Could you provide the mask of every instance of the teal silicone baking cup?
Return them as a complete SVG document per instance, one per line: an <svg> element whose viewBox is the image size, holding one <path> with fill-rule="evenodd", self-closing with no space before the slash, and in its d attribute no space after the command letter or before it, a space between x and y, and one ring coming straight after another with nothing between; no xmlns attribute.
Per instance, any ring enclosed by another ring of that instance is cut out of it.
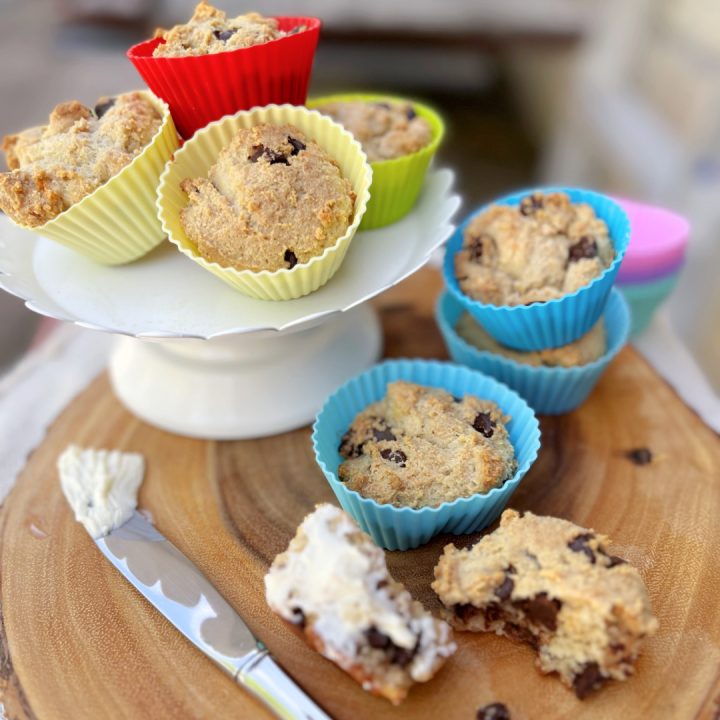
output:
<svg viewBox="0 0 720 720"><path fill-rule="evenodd" d="M406 550L422 545L439 533L463 534L477 532L490 524L499 516L522 479L535 460L540 446L540 429L535 413L519 395L496 380L466 367L444 362L401 359L383 362L350 380L327 399L313 426L312 441L316 459L343 509L351 515L379 546L393 550ZM500 487L433 507L413 508L381 504L348 488L338 478L338 468L343 459L338 450L342 436L358 413L384 396L388 383L403 380L426 386L442 388L456 396L468 394L494 401L511 419L507 427L518 465L515 475Z"/></svg>
<svg viewBox="0 0 720 720"><path fill-rule="evenodd" d="M507 357L479 349L465 341L456 331L456 324L466 308L447 292L442 295L436 307L436 318L451 357L456 362L487 374L504 383L521 395L538 414L555 415L572 411L585 401L610 363L627 341L630 324L630 314L627 304L619 291L613 288L603 315L607 339L607 349L603 356L589 364L567 368L525 365Z"/></svg>
<svg viewBox="0 0 720 720"><path fill-rule="evenodd" d="M524 191L503 197L475 211L460 226L448 242L443 267L444 280L449 291L496 340L507 347L526 351L557 347L568 344L582 336L597 322L605 307L609 294L630 240L630 222L624 210L611 198L589 190L560 187L550 187ZM550 301L514 306L496 306L474 300L461 291L455 273L454 262L455 254L462 248L464 231L472 219L492 205L499 204L517 206L524 197L534 192L565 192L573 203L588 203L607 225L615 251L615 259L605 271L575 292Z"/></svg>
<svg viewBox="0 0 720 720"><path fill-rule="evenodd" d="M679 270L664 277L649 281L633 283L618 283L618 287L631 308L632 320L631 336L641 335L648 327L656 310L673 291L679 279Z"/></svg>

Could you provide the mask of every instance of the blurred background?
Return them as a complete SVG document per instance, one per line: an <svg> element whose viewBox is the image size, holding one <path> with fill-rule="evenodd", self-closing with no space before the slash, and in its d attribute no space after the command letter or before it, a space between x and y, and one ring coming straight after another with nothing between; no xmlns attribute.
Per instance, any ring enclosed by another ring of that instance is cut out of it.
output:
<svg viewBox="0 0 720 720"><path fill-rule="evenodd" d="M316 15L324 22L310 93L352 89L388 90L424 98L442 109L451 132L438 160L457 169L464 214L493 196L536 183L578 184L666 206L688 216L693 226L687 262L666 310L671 325L720 392L720 56L720 12L715 0L416 0L412 3L383 0L257 0L217 0L218 5L234 15L253 9L265 14ZM187 21L195 3L188 0L0 0L0 136L44 121L55 103L75 98L92 105L98 96L141 86L141 80L124 54L130 45L150 36L154 28ZM24 351L37 331L38 318L6 293L0 293L0 373Z"/></svg>

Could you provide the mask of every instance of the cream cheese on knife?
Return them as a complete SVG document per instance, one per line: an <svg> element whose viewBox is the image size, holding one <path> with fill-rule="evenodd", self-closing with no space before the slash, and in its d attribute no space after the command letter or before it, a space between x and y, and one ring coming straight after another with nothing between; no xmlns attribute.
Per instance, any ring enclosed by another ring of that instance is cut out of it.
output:
<svg viewBox="0 0 720 720"><path fill-rule="evenodd" d="M85 449L71 444L58 458L58 467L62 490L75 515L75 519L83 524L90 535L94 538L102 537L123 524L131 517L136 508L138 491L144 477L145 465L143 457L139 454L105 450Z"/></svg>

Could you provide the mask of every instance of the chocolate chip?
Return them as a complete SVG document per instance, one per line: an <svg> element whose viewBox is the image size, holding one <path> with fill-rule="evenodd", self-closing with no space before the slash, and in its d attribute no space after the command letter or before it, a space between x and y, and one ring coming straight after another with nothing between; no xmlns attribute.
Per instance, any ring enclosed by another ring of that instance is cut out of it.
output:
<svg viewBox="0 0 720 720"><path fill-rule="evenodd" d="M457 618L466 623L480 612L480 610L471 604L457 604L453 606L453 611Z"/></svg>
<svg viewBox="0 0 720 720"><path fill-rule="evenodd" d="M388 581L384 579L381 580L376 583L376 589L379 590L384 588L388 586Z"/></svg>
<svg viewBox="0 0 720 720"><path fill-rule="evenodd" d="M453 396L453 402L458 404L462 402L462 398L457 396Z"/></svg>
<svg viewBox="0 0 720 720"><path fill-rule="evenodd" d="M356 458L363 454L363 442L355 445L353 441L353 437L351 431L347 431L342 437L338 450L340 454L347 458Z"/></svg>
<svg viewBox="0 0 720 720"><path fill-rule="evenodd" d="M292 623L300 627L304 628L306 624L306 617L303 611L299 607L295 607L291 609L292 616L293 614Z"/></svg>
<svg viewBox="0 0 720 720"><path fill-rule="evenodd" d="M469 251L470 259L475 262L479 262L482 258L483 250L483 239L485 234L484 233L480 235L472 237L469 245L467 246Z"/></svg>
<svg viewBox="0 0 720 720"><path fill-rule="evenodd" d="M592 564L596 564L596 557L592 548L588 546L587 542L595 537L592 533L588 533L584 534L581 534L575 537L572 541L568 543L568 548L576 552L586 554Z"/></svg>
<svg viewBox="0 0 720 720"><path fill-rule="evenodd" d="M229 39L235 34L236 30L214 30L213 34L215 38L225 43Z"/></svg>
<svg viewBox="0 0 720 720"><path fill-rule="evenodd" d="M289 35L293 35L304 31L308 28L307 27L306 25L298 25L290 30L285 34Z"/></svg>
<svg viewBox="0 0 720 720"><path fill-rule="evenodd" d="M485 619L487 623L492 623L497 622L504 619L505 615L500 605L495 603L492 603L487 605L484 609L484 613Z"/></svg>
<svg viewBox="0 0 720 720"><path fill-rule="evenodd" d="M306 145L301 141L288 135L287 141L293 148L290 155L295 156L299 154L299 152L306 149Z"/></svg>
<svg viewBox="0 0 720 720"><path fill-rule="evenodd" d="M389 429L385 428L373 428L372 430L373 438L377 441L393 441L397 439L395 435Z"/></svg>
<svg viewBox="0 0 720 720"><path fill-rule="evenodd" d="M375 104L377 108L378 107L389 110L391 109L391 105L389 103L383 102L376 102Z"/></svg>
<svg viewBox="0 0 720 720"><path fill-rule="evenodd" d="M397 464L401 467L406 467L406 463L407 457L405 453L401 450L393 450L389 448L381 450L380 454L383 459L389 460Z"/></svg>
<svg viewBox="0 0 720 720"><path fill-rule="evenodd" d="M476 720L511 720L511 716L507 707L501 703L493 703L477 709Z"/></svg>
<svg viewBox="0 0 720 720"><path fill-rule="evenodd" d="M268 148L265 150L265 154L268 159L270 164L282 164L289 165L289 161L286 155L280 152L277 152Z"/></svg>
<svg viewBox="0 0 720 720"><path fill-rule="evenodd" d="M480 411L473 422L473 428L487 438L493 437L494 429L496 426L496 422L491 419L489 414Z"/></svg>
<svg viewBox="0 0 720 720"><path fill-rule="evenodd" d="M400 647L391 642L391 648L389 655L390 662L404 668L410 663L417 653L419 646L419 637L415 645L412 649Z"/></svg>
<svg viewBox="0 0 720 720"><path fill-rule="evenodd" d="M626 458L628 459L636 465L641 466L648 464L652 461L652 452L647 448L642 447L633 449L626 452Z"/></svg>
<svg viewBox="0 0 720 720"><path fill-rule="evenodd" d="M541 209L544 205L544 201L542 196L536 193L534 193L523 198L519 205L519 210L522 215L527 216L534 214L535 210Z"/></svg>
<svg viewBox="0 0 720 720"><path fill-rule="evenodd" d="M608 555L604 552L602 553L608 558L608 562L606 566L607 568L611 568L620 565L627 564L626 560L618 556L614 556Z"/></svg>
<svg viewBox="0 0 720 720"><path fill-rule="evenodd" d="M598 253L598 248L595 240L589 236L582 236L579 241L569 248L568 262L576 262L582 259L588 259L596 257Z"/></svg>
<svg viewBox="0 0 720 720"><path fill-rule="evenodd" d="M391 639L386 635L378 630L375 626L372 626L365 631L365 636L370 646L376 649L387 649L391 644Z"/></svg>
<svg viewBox="0 0 720 720"><path fill-rule="evenodd" d="M585 664L580 673L576 674L573 680L573 688L578 698L583 699L594 689L598 687L605 678L600 671L599 665L595 662L590 662Z"/></svg>
<svg viewBox="0 0 720 720"><path fill-rule="evenodd" d="M518 608L522 610L530 621L536 624L541 624L549 630L554 631L557 629L557 615L563 604L558 600L549 598L548 594L543 592L531 598L514 603Z"/></svg>
<svg viewBox="0 0 720 720"><path fill-rule="evenodd" d="M615 653L620 653L624 652L626 648L624 644L622 643L615 643L617 644L612 644L609 646L611 651Z"/></svg>
<svg viewBox="0 0 720 720"><path fill-rule="evenodd" d="M406 112L407 120L411 120L417 117L417 114L413 107L409 107Z"/></svg>
<svg viewBox="0 0 720 720"><path fill-rule="evenodd" d="M287 249L284 254L284 260L288 265L291 270L298 262L297 257L293 251L289 249Z"/></svg>
<svg viewBox="0 0 720 720"><path fill-rule="evenodd" d="M112 97L105 101L97 104L94 109L95 115L99 118L103 117L116 103L116 98Z"/></svg>
<svg viewBox="0 0 720 720"><path fill-rule="evenodd" d="M539 649L539 642L537 638L528 628L512 623L507 622L503 628L503 632L512 639L528 644L535 649Z"/></svg>
<svg viewBox="0 0 720 720"><path fill-rule="evenodd" d="M251 153L248 157L248 160L253 163L257 162L260 158L265 152L265 146L260 144L253 146Z"/></svg>
<svg viewBox="0 0 720 720"><path fill-rule="evenodd" d="M503 581L494 591L495 596L499 598L502 601L507 600L511 596L514 585L514 581L510 576L506 574Z"/></svg>

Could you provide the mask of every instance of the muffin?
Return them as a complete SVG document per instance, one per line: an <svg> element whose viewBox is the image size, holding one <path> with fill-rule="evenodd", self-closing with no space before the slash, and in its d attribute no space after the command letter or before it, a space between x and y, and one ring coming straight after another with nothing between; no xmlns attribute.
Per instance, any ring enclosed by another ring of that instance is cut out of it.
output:
<svg viewBox="0 0 720 720"><path fill-rule="evenodd" d="M448 544L435 569L435 580L432 585L446 609L445 615L453 626L460 630L493 632L529 643L538 651L537 663L544 673L555 672L581 699L608 679L624 680L632 674L643 640L658 629L646 588L638 571L624 560L607 552L608 538L566 520L506 510L502 516L499 528L481 539L471 548L460 549Z"/></svg>
<svg viewBox="0 0 720 720"><path fill-rule="evenodd" d="M400 101L382 101L346 100L315 105L315 109L330 116L351 132L361 144L370 162L377 162L396 158L414 153L429 145L433 138L431 126L425 118L418 115L410 102Z"/></svg>
<svg viewBox="0 0 720 720"><path fill-rule="evenodd" d="M265 578L266 598L271 609L300 631L309 645L348 673L366 690L399 705L413 684L430 680L456 648L450 627L443 621L435 618L410 596L402 584L395 581L387 570L384 554L347 514L332 505L322 504L304 519L287 550L276 557Z"/></svg>
<svg viewBox="0 0 720 720"><path fill-rule="evenodd" d="M468 394L458 399L444 390L396 380L388 385L385 397L366 408L356 416L340 443L339 452L345 458L338 470L338 478L347 488L379 503L412 508L432 507L500 487L513 476L518 465L505 425L511 420L493 403Z"/></svg>
<svg viewBox="0 0 720 720"><path fill-rule="evenodd" d="M607 343L604 322L602 317L591 330L576 341L564 346L534 351L517 351L500 344L481 327L468 312L463 312L454 329L460 337L475 348L508 358L522 364L537 367L541 366L566 368L586 365L602 357L606 351Z"/></svg>
<svg viewBox="0 0 720 720"><path fill-rule="evenodd" d="M41 226L64 212L104 184L134 160L148 146L164 122L161 114L145 93L131 92L114 97L101 97L93 110L77 101L65 102L55 107L50 115L48 124L5 137L2 146L10 172L0 173L0 208L17 223L30 227Z"/></svg>
<svg viewBox="0 0 720 720"><path fill-rule="evenodd" d="M606 223L596 215L588 203L573 203L564 192L537 192L523 198L518 206L494 205L473 218L464 231L462 248L454 257L455 274L461 290L470 298L490 305L513 306L544 302L573 293L601 275L612 263L615 253Z"/></svg>
<svg viewBox="0 0 720 720"><path fill-rule="evenodd" d="M196 245L201 256L224 267L255 271L289 269L320 255L346 233L353 220L356 197L350 180L344 177L337 162L314 141L293 125L264 124L239 129L230 144L223 149L206 177L185 179L180 186L188 197L188 204L180 213L181 224L189 239Z"/></svg>
<svg viewBox="0 0 720 720"><path fill-rule="evenodd" d="M196 7L192 17L188 23L174 26L171 30L157 29L154 36L163 40L153 51L153 57L181 57L211 54L255 46L283 37L287 34L279 29L278 21L274 18L267 18L257 13L252 12L228 19L226 13L206 2L202 1Z"/></svg>

